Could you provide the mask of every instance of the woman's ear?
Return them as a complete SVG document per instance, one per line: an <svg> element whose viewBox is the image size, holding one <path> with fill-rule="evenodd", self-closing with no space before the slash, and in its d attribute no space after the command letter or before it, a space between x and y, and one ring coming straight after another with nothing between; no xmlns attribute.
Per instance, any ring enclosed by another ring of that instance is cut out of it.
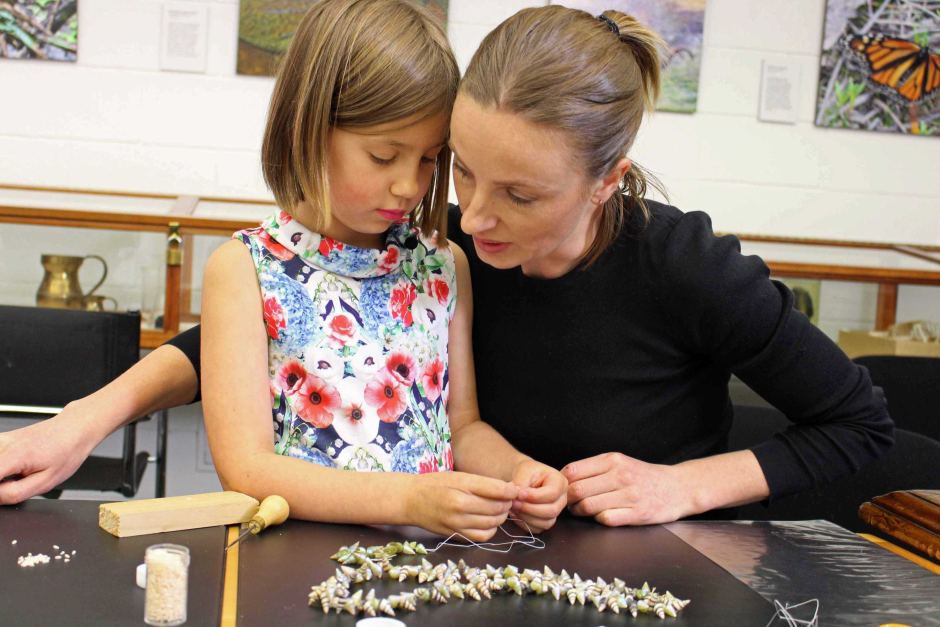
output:
<svg viewBox="0 0 940 627"><path fill-rule="evenodd" d="M620 187L621 182L632 166L632 161L625 157L617 162L605 176L601 180L592 197L593 204L598 205L605 203Z"/></svg>

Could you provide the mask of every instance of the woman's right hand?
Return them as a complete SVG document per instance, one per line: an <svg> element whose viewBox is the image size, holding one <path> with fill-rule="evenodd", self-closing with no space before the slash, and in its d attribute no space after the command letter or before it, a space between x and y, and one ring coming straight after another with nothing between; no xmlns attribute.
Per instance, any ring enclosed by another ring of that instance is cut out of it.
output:
<svg viewBox="0 0 940 627"><path fill-rule="evenodd" d="M66 406L61 413L51 418L8 432L0 433L0 505L15 504L53 489L72 475L85 460L101 439L91 431L81 427L87 418L80 406L73 403Z"/></svg>
<svg viewBox="0 0 940 627"><path fill-rule="evenodd" d="M448 471L427 473L415 476L414 488L406 498L406 515L410 523L445 536L457 533L474 542L484 542L493 537L500 525L504 523L518 494L519 487L501 480L463 472Z"/></svg>

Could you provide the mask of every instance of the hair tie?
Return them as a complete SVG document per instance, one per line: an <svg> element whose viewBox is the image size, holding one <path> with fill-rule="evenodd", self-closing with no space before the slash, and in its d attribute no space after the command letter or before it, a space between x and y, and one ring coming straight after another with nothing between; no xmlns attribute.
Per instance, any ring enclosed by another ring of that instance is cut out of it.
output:
<svg viewBox="0 0 940 627"><path fill-rule="evenodd" d="M598 16L597 15L597 19L605 23L612 33L614 33L619 39L621 35L619 27L615 21L609 17L603 14Z"/></svg>

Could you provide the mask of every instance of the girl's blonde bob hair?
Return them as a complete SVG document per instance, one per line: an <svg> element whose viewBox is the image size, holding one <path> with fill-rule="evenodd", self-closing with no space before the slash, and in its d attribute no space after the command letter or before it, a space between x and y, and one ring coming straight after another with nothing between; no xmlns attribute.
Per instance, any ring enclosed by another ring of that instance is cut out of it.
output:
<svg viewBox="0 0 940 627"><path fill-rule="evenodd" d="M316 228L326 227L331 220L330 189L327 171L328 144L331 127L354 129L384 124L418 115L429 116L451 111L459 82L459 69L441 24L426 9L406 0L320 0L313 4L302 20L280 65L272 97L262 147L263 175L279 207L289 213L302 201L317 209L319 224L309 226ZM439 154L431 186L410 220L429 235L436 231L446 235L446 224L450 153L446 146Z"/></svg>

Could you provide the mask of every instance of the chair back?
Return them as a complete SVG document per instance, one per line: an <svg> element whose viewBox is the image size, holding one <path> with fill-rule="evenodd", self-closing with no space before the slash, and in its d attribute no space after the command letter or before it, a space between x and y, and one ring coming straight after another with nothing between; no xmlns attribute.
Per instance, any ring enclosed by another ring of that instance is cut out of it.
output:
<svg viewBox="0 0 940 627"><path fill-rule="evenodd" d="M59 407L101 388L136 363L139 357L140 313L94 312L80 310L6 306L0 306L0 404Z"/></svg>
<svg viewBox="0 0 940 627"><path fill-rule="evenodd" d="M930 357L884 356L863 356L853 360L858 364L867 368L874 384L883 388L888 405L888 410L897 427L927 436L940 442L940 358Z"/></svg>

